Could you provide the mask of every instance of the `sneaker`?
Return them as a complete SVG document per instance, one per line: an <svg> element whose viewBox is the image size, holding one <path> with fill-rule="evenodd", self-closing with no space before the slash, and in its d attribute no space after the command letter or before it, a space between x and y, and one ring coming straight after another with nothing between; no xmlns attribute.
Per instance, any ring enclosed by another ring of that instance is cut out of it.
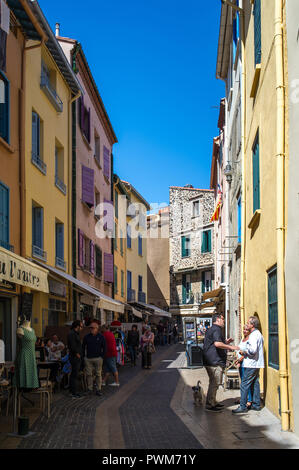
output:
<svg viewBox="0 0 299 470"><path fill-rule="evenodd" d="M80 399L84 397L78 394L73 394L71 395L72 399Z"/></svg>
<svg viewBox="0 0 299 470"><path fill-rule="evenodd" d="M248 412L248 409L246 408L244 409L239 406L239 407L233 410L232 411L233 414L246 413Z"/></svg>
<svg viewBox="0 0 299 470"><path fill-rule="evenodd" d="M214 406L217 408L224 408L225 405L218 403Z"/></svg>
<svg viewBox="0 0 299 470"><path fill-rule="evenodd" d="M206 410L207 411L216 412L220 412L223 411L219 408L215 406L216 407L214 407L209 406L205 408Z"/></svg>
<svg viewBox="0 0 299 470"><path fill-rule="evenodd" d="M119 387L120 385L121 384L115 382L108 385L113 386L115 386Z"/></svg>
<svg viewBox="0 0 299 470"><path fill-rule="evenodd" d="M256 407L251 405L250 409L256 411L261 411L261 407Z"/></svg>
<svg viewBox="0 0 299 470"><path fill-rule="evenodd" d="M101 391L97 390L96 392L96 396L102 397L103 395L103 393Z"/></svg>

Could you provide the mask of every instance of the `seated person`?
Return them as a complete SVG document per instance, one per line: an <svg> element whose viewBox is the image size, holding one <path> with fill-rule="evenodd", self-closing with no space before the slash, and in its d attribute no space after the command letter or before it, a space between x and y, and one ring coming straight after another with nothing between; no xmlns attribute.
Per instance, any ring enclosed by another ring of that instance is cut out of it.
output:
<svg viewBox="0 0 299 470"><path fill-rule="evenodd" d="M52 354L51 350L52 346L52 342L51 339L46 339L45 343L45 347L46 357L48 361L52 360Z"/></svg>
<svg viewBox="0 0 299 470"><path fill-rule="evenodd" d="M52 359L50 360L59 361L61 360L61 352L65 349L65 345L60 341L57 335L53 335L52 338L51 353Z"/></svg>

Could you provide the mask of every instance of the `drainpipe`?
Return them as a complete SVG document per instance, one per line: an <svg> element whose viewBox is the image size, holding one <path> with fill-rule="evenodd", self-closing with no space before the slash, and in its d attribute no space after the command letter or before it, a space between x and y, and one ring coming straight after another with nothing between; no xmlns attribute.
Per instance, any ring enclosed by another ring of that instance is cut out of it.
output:
<svg viewBox="0 0 299 470"><path fill-rule="evenodd" d="M277 279L278 309L279 349L279 370L281 397L281 414L282 430L285 431L289 430L290 413L289 407L288 384L287 340L285 288L285 280L284 276L285 270L285 174L285 91L284 74L283 51L283 33L282 0L275 0L275 39L276 75L276 93L277 115L277 137L276 162L277 184L276 204L277 208L277 225L276 229L277 237Z"/></svg>

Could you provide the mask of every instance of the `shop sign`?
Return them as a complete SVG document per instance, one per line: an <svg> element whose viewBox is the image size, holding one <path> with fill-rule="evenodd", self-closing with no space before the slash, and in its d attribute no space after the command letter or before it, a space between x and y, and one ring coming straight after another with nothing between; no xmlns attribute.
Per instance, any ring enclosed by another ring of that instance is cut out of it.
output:
<svg viewBox="0 0 299 470"><path fill-rule="evenodd" d="M14 283L40 291L47 293L49 292L48 287L48 271L39 267L19 256L11 253L3 248L0 248L0 281L6 281Z"/></svg>

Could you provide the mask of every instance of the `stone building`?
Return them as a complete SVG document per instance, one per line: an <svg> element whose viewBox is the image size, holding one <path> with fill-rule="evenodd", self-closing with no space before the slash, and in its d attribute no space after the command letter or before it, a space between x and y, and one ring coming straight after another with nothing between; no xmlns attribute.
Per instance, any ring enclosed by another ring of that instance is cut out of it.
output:
<svg viewBox="0 0 299 470"><path fill-rule="evenodd" d="M170 222L169 233L170 255L170 311L182 327L185 339L195 339L197 327L201 323L211 324L211 316L215 310L214 304L210 302L206 303L202 301L202 295L214 288L214 259L213 226L211 220L214 210L214 190L198 189L189 184L184 187L170 187Z"/></svg>

